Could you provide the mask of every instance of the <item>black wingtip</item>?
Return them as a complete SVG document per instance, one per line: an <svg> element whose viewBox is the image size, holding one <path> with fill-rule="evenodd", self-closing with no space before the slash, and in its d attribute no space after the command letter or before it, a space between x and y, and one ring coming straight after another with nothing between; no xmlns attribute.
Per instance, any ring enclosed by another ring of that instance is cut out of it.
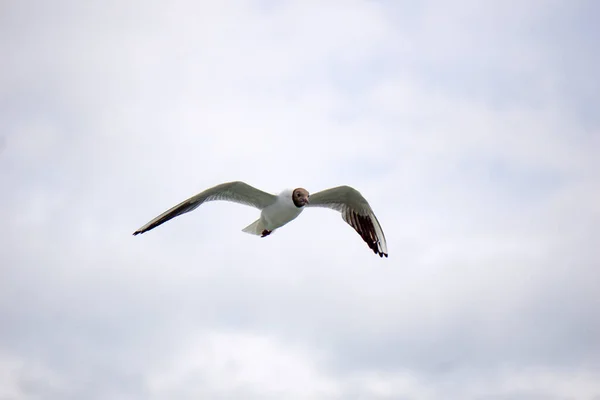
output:
<svg viewBox="0 0 600 400"><path fill-rule="evenodd" d="M380 256L380 258L383 258L385 256L387 259L388 257L388 253L381 252L377 249L373 249L373 250L375 254Z"/></svg>

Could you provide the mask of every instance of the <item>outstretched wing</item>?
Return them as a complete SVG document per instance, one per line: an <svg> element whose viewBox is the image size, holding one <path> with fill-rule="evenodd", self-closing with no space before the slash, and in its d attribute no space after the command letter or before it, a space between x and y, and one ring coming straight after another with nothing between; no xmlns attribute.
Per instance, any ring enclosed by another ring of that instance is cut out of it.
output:
<svg viewBox="0 0 600 400"><path fill-rule="evenodd" d="M134 232L133 235L141 234L154 228L175 217L193 210L206 202L220 200L233 202L250 206L257 208L261 210L276 201L276 196L257 189L241 181L234 181L221 184L208 189L184 201L161 214Z"/></svg>
<svg viewBox="0 0 600 400"><path fill-rule="evenodd" d="M327 207L341 212L343 220L352 226L373 251L381 257L388 257L388 253L386 241L383 231L373 211L365 198L356 190L349 186L341 186L321 191L310 195L310 201L307 207Z"/></svg>

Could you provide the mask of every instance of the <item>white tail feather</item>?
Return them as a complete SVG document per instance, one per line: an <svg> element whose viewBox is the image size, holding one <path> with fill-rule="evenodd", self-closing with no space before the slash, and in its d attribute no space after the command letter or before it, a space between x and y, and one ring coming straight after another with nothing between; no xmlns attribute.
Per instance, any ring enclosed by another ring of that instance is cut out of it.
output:
<svg viewBox="0 0 600 400"><path fill-rule="evenodd" d="M254 222L246 227L241 231L251 234L258 235L262 235L262 233L265 229L261 219L259 219Z"/></svg>

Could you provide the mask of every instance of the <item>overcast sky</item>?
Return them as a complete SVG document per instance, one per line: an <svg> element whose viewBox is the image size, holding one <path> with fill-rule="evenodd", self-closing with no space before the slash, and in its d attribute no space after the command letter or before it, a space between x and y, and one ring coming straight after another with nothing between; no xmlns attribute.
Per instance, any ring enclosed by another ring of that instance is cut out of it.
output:
<svg viewBox="0 0 600 400"><path fill-rule="evenodd" d="M454 1L329 0L261 1L51 1L2 0L0 11L0 399L89 400L104 399L468 399L600 399L600 77L600 3L592 0ZM132 232L163 211L207 187L237 179L271 192L302 186L312 192L343 184L353 185L368 198L388 239L389 259L378 258L336 212L314 208L264 240L240 231L259 216L255 209L231 203L211 202L146 234L133 237Z"/></svg>

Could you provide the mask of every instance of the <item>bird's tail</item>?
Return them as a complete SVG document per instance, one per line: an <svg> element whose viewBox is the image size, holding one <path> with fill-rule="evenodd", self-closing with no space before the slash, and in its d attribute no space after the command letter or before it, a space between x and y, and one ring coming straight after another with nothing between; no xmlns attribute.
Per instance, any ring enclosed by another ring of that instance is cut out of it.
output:
<svg viewBox="0 0 600 400"><path fill-rule="evenodd" d="M259 219L254 222L246 227L241 231L251 234L258 235L262 235L262 234L265 229L262 219L259 218Z"/></svg>

